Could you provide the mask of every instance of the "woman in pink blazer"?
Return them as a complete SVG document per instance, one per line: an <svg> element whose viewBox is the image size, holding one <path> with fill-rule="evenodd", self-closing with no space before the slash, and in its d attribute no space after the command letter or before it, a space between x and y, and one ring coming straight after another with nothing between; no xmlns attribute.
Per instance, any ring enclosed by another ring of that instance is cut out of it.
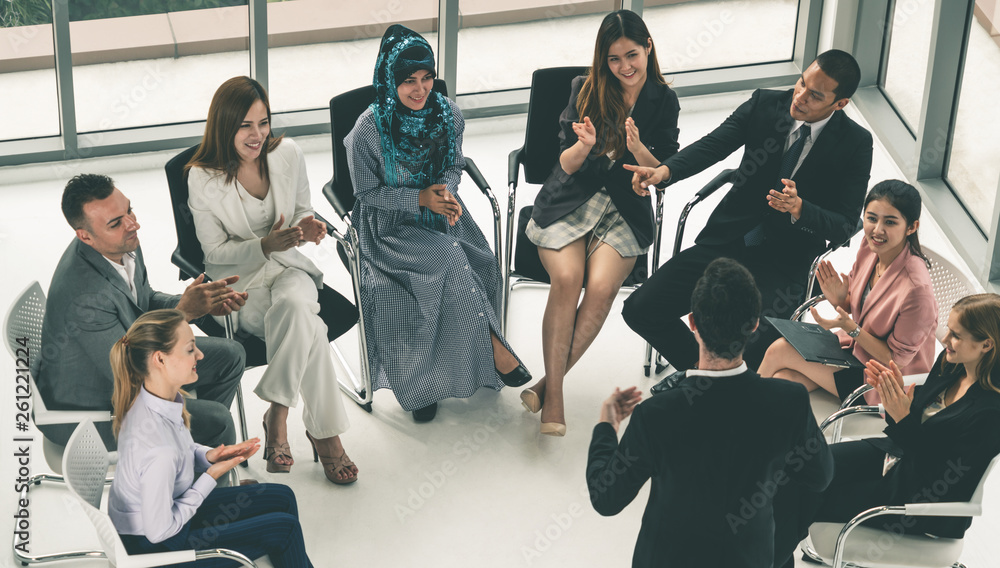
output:
<svg viewBox="0 0 1000 568"><path fill-rule="evenodd" d="M850 350L863 363L873 359L886 365L893 360L905 375L928 372L933 362L938 308L934 298L927 263L921 251L917 235L921 205L919 193L910 185L898 180L888 180L875 185L866 198L864 209L864 240L849 275L838 274L826 260L817 269L817 278L824 296L838 310L834 318L822 318L813 307L812 313L817 323L827 329L837 329L843 347ZM780 378L801 383L811 391L818 387L844 398L863 383L861 369L837 370L833 367L805 361L787 341L780 339L769 347L759 369L760 376ZM869 403L878 403L872 392Z"/></svg>

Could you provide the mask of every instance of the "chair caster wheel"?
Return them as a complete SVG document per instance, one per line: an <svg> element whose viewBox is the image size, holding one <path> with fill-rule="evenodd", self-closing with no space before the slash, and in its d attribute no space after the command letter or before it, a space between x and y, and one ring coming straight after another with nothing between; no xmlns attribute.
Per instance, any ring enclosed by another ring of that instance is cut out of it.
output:
<svg viewBox="0 0 1000 568"><path fill-rule="evenodd" d="M363 405L362 404L362 408L367 412L371 414L373 410L372 406L372 403L368 403Z"/></svg>
<svg viewBox="0 0 1000 568"><path fill-rule="evenodd" d="M644 365L644 374L646 378L650 377L650 365Z"/></svg>
<svg viewBox="0 0 1000 568"><path fill-rule="evenodd" d="M662 364L658 362L657 362L655 367L655 371L657 375L663 372L668 366L668 364Z"/></svg>

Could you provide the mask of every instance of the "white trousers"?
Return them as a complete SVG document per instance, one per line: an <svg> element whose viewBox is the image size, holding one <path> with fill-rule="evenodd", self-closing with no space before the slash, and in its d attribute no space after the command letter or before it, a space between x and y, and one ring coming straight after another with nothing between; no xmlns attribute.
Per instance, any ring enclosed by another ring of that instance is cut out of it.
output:
<svg viewBox="0 0 1000 568"><path fill-rule="evenodd" d="M339 435L347 430L349 426L334 368L325 324L319 317L318 291L311 277L301 269L285 267L273 260L265 266L262 278L249 289L247 302L240 312L240 327L266 341L268 366L254 392L263 400L295 408L300 393L304 403L303 420L309 433L318 439Z"/></svg>

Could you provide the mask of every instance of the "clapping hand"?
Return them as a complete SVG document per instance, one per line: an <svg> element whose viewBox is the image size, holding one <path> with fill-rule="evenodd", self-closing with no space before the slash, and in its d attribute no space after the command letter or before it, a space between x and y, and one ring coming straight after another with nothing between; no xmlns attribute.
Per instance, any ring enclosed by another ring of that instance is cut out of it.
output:
<svg viewBox="0 0 1000 568"><path fill-rule="evenodd" d="M234 311L238 311L245 303L248 296L246 292L239 293L232 290L229 286L239 280L239 276L235 275L215 281L205 282L205 274L200 274L185 290L175 308L184 313L189 321L209 314L219 316L224 316Z"/></svg>
<svg viewBox="0 0 1000 568"><path fill-rule="evenodd" d="M582 122L576 122L572 123L572 128L579 141L589 149L596 145L597 140L596 135L596 129L589 118L590 117L584 117Z"/></svg>
<svg viewBox="0 0 1000 568"><path fill-rule="evenodd" d="M821 317L815 307L809 309L816 323L825 329L829 330L835 328L839 328L846 331L853 331L857 326L848 313L840 306L835 306L837 311L837 317L833 318L825 318Z"/></svg>
<svg viewBox="0 0 1000 568"><path fill-rule="evenodd" d="M888 368L872 358L867 363L864 371L866 383L874 387L879 395L886 413L898 422L905 418L909 413L914 394L915 385L904 386L902 374L895 362L890 360Z"/></svg>
<svg viewBox="0 0 1000 568"><path fill-rule="evenodd" d="M303 238L303 229L297 226L280 229L285 221L284 215L281 214L278 221L274 224L271 230L267 236L261 239L261 245L264 255L269 258L271 253L285 251L297 246Z"/></svg>
<svg viewBox="0 0 1000 568"><path fill-rule="evenodd" d="M217 480L238 464L244 461L255 454L260 449L260 439L255 437L242 443L230 446L222 445L210 450L206 454L206 459L212 464L206 472L215 479Z"/></svg>
<svg viewBox="0 0 1000 568"><path fill-rule="evenodd" d="M818 266L816 272L816 278L825 297L833 306L845 306L847 299L849 289L848 279L847 275L837 272L829 260L822 260Z"/></svg>
<svg viewBox="0 0 1000 568"><path fill-rule="evenodd" d="M600 421L610 423L617 433L621 421L631 415L634 409L641 401L642 394L635 386L631 386L623 391L617 388L614 391L611 396L602 403L600 415Z"/></svg>
<svg viewBox="0 0 1000 568"><path fill-rule="evenodd" d="M418 204L429 209L435 213L443 215L447 218L450 226L454 226L463 213L462 206L458 201L451 193L444 184L434 184L420 191L418 198Z"/></svg>
<svg viewBox="0 0 1000 568"><path fill-rule="evenodd" d="M644 147L640 139L639 131L632 117L628 117L625 122L626 140L627 148L634 156Z"/></svg>
<svg viewBox="0 0 1000 568"><path fill-rule="evenodd" d="M790 213L796 219L801 218L802 200L798 197L795 181L788 179L781 179L784 186L781 192L772 189L767 196L768 204L774 209L778 211Z"/></svg>
<svg viewBox="0 0 1000 568"><path fill-rule="evenodd" d="M310 215L301 219L297 226L302 230L302 240L319 244L321 240L327 236L326 228L326 224L321 221L317 220L314 216Z"/></svg>

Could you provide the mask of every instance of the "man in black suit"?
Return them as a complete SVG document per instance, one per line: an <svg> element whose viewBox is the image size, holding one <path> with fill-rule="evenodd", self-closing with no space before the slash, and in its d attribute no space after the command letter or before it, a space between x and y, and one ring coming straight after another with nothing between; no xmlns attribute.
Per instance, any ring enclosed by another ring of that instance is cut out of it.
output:
<svg viewBox="0 0 1000 568"><path fill-rule="evenodd" d="M809 264L831 242L841 243L848 239L857 225L870 174L872 155L872 135L842 112L860 81L860 70L852 55L834 49L820 55L801 75L792 91L758 90L716 129L654 168L625 166L633 172L633 189L640 194L648 193L647 187L665 182L671 184L705 170L742 146L745 151L729 192L714 211L693 245L665 263L624 303L623 316L627 324L645 339L681 373L694 365L699 354L693 336L679 318L690 311L689 300L692 288L708 263L722 256L737 259L751 271L762 294L764 316L788 317L803 300ZM762 318L761 327L747 348L746 361L755 370L775 334ZM680 378L672 376L653 389L654 394Z"/></svg>
<svg viewBox="0 0 1000 568"><path fill-rule="evenodd" d="M712 261L695 287L691 300L693 312L688 318L699 347L698 369L690 371L677 387L635 406L640 396L635 387L614 393L602 406L600 423L594 428L587 468L587 482L593 507L602 515L615 515L633 500L648 478L653 482L633 557L632 567L724 566L728 568L771 568L773 560L774 530L771 500L791 483L818 492L825 488L833 476L832 457L812 412L807 392L803 386L775 379L762 379L742 361L742 352L748 338L743 329L755 327L761 308L760 295L748 270L734 260L725 258ZM631 413L631 420L619 443L616 435L620 421Z"/></svg>

